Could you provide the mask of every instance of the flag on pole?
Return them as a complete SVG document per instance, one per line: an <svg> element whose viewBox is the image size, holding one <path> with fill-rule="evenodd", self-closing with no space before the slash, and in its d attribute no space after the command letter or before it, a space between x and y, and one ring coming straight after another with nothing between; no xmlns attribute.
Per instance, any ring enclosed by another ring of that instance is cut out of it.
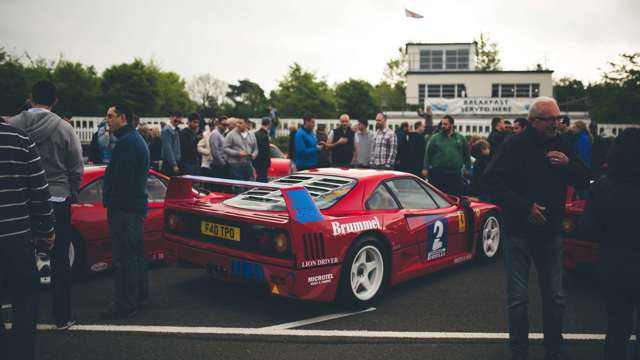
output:
<svg viewBox="0 0 640 360"><path fill-rule="evenodd" d="M405 8L405 15L408 17L419 19L423 18L425 17L415 12L409 10Z"/></svg>

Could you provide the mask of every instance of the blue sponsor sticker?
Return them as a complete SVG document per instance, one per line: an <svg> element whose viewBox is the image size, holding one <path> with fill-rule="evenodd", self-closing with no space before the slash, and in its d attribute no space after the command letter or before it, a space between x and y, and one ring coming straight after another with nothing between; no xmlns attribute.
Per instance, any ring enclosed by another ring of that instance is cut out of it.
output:
<svg viewBox="0 0 640 360"><path fill-rule="evenodd" d="M290 203L293 209L294 219L297 223L303 224L309 222L320 221L325 219L309 194L306 189L297 189L293 190L287 191L287 196L289 197Z"/></svg>
<svg viewBox="0 0 640 360"><path fill-rule="evenodd" d="M248 280L260 281L264 280L264 270L262 265L244 261L240 260L232 260L232 275Z"/></svg>
<svg viewBox="0 0 640 360"><path fill-rule="evenodd" d="M448 222L446 217L442 217L436 219L427 226L427 259L428 261L437 259L446 256L446 253L448 245Z"/></svg>

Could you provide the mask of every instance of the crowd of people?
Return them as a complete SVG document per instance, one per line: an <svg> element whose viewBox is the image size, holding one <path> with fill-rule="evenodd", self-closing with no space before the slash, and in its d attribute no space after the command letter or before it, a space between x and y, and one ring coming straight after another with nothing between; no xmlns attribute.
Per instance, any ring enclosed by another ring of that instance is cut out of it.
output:
<svg viewBox="0 0 640 360"><path fill-rule="evenodd" d="M566 186L574 186L588 201L580 229L588 229L584 237L596 237L602 245L601 276L610 322L604 351L607 359L622 359L633 325L633 311L640 311L640 239L627 229L640 209L640 129L626 129L612 144L596 132L598 127L564 117L553 98L536 98L526 118L517 118L512 122L494 117L489 138L466 137L456 131L455 118L445 114L435 127L428 116L411 125L406 121L394 132L383 112L377 113L372 131L366 118L352 122L348 113L339 116L339 126L327 133L325 126L316 126L316 116L306 113L300 126L289 128L288 154L298 170L329 166L334 167L398 170L423 178L450 195L472 195L502 207L511 359L526 359L528 351L528 282L531 262L537 267L543 306L544 337L548 360L568 358L563 349L562 320L566 304L562 282L562 245L559 230L564 211ZM0 125L0 297L13 303L14 317L11 342L4 327L0 326L0 357L22 359L33 358L36 325L38 276L33 254L35 246L50 248L52 263L52 315L57 329L65 330L74 324L71 308L71 277L68 252L71 235L70 205L77 200L84 167L80 142L71 125L53 112L58 97L54 83L42 80L32 87L31 107ZM270 159L270 143L277 114L272 107L257 130L248 118L221 117L206 123L197 112L189 114L184 127L182 113L173 112L161 130L144 125L126 104L109 104L105 120L98 126L88 150L88 162L107 165L102 189L113 253L114 297L100 316L105 319L126 319L148 306L148 283L142 233L147 209L146 178L151 167L169 176L193 175L266 182ZM10 292L3 292L5 282ZM596 181L587 191L591 179Z"/></svg>
<svg viewBox="0 0 640 360"><path fill-rule="evenodd" d="M187 116L186 126L181 126L184 118L180 112L173 112L170 116L167 124L162 123L162 129L138 123L131 124L142 137L150 154L150 167L168 176L197 175L240 180L254 180L267 182L267 172L271 162L271 117L264 117L259 128L254 130L255 125L248 118L222 117L214 119L207 123L195 112ZM118 139L106 125L108 121L102 121L93 136L88 151L88 161L93 164L109 164Z"/></svg>

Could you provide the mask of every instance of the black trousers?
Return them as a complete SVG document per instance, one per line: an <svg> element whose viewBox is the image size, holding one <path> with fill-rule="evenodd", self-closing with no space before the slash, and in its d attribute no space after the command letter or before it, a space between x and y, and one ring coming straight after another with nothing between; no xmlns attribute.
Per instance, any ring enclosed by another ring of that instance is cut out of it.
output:
<svg viewBox="0 0 640 360"><path fill-rule="evenodd" d="M636 327L635 331L636 337L640 338L640 287L636 284L628 284L631 286L617 286L605 283L603 287L608 316L608 325L605 343L605 359L610 360L627 359L630 335L632 335L634 318L636 322ZM635 355L634 360L640 360L640 345L639 340L636 340L635 347Z"/></svg>
<svg viewBox="0 0 640 360"><path fill-rule="evenodd" d="M228 166L229 165L226 164L222 165L211 165L211 177L220 178L226 179L229 178L229 171Z"/></svg>
<svg viewBox="0 0 640 360"><path fill-rule="evenodd" d="M52 202L52 206L55 214L55 233L56 235L55 244L51 254L51 273L52 313L53 318L56 324L60 325L64 324L71 319L71 294L72 276L69 255L69 249L71 241L71 223L70 202L68 198L64 203ZM76 252L80 249L75 249Z"/></svg>
<svg viewBox="0 0 640 360"><path fill-rule="evenodd" d="M109 209L107 213L107 218L112 245L114 280L114 303L116 308L121 311L130 311L140 306L148 305L149 294L148 289L148 272L144 249L144 220L146 215L142 213L133 213Z"/></svg>
<svg viewBox="0 0 640 360"><path fill-rule="evenodd" d="M256 173L256 181L261 182L267 182L268 180L268 168L263 166L257 166L255 167Z"/></svg>
<svg viewBox="0 0 640 360"><path fill-rule="evenodd" d="M166 161L163 161L162 166L161 173L169 177L178 176L182 174L178 173L177 173L173 171L173 166L169 165L170 164ZM180 171L183 171L185 169L180 169Z"/></svg>
<svg viewBox="0 0 640 360"><path fill-rule="evenodd" d="M12 238L0 238L0 303L4 303L8 299L13 307L12 331L6 331L4 325L4 319L0 316L0 359L34 359L34 354L38 305L37 301L39 284L39 278L35 262L34 249L31 239L31 235Z"/></svg>
<svg viewBox="0 0 640 360"><path fill-rule="evenodd" d="M437 169L430 169L428 176L429 183L430 183L440 190L448 194L456 196L461 196L463 192L462 176L460 172L448 172Z"/></svg>

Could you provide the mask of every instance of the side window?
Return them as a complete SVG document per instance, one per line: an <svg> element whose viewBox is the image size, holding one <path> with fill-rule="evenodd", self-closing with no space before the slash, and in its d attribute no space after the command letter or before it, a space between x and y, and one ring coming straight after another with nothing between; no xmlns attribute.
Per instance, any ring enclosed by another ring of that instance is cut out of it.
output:
<svg viewBox="0 0 640 360"><path fill-rule="evenodd" d="M386 182L393 193L399 201L401 206L406 209L433 209L439 207L434 200L430 197L422 186L413 179L405 178L401 179L397 179Z"/></svg>
<svg viewBox="0 0 640 360"><path fill-rule="evenodd" d="M90 184L80 191L78 198L78 203L102 203L102 185L103 181L100 179Z"/></svg>
<svg viewBox="0 0 640 360"><path fill-rule="evenodd" d="M147 179L147 185L146 185L149 201L164 201L167 189L166 184L159 179L155 176L149 175Z"/></svg>
<svg viewBox="0 0 640 360"><path fill-rule="evenodd" d="M398 209L398 205L384 185L381 183L367 201L365 205L367 210L381 210Z"/></svg>
<svg viewBox="0 0 640 360"><path fill-rule="evenodd" d="M447 200L438 194L426 185L422 184L423 187L440 208L445 208L451 206L451 203Z"/></svg>

